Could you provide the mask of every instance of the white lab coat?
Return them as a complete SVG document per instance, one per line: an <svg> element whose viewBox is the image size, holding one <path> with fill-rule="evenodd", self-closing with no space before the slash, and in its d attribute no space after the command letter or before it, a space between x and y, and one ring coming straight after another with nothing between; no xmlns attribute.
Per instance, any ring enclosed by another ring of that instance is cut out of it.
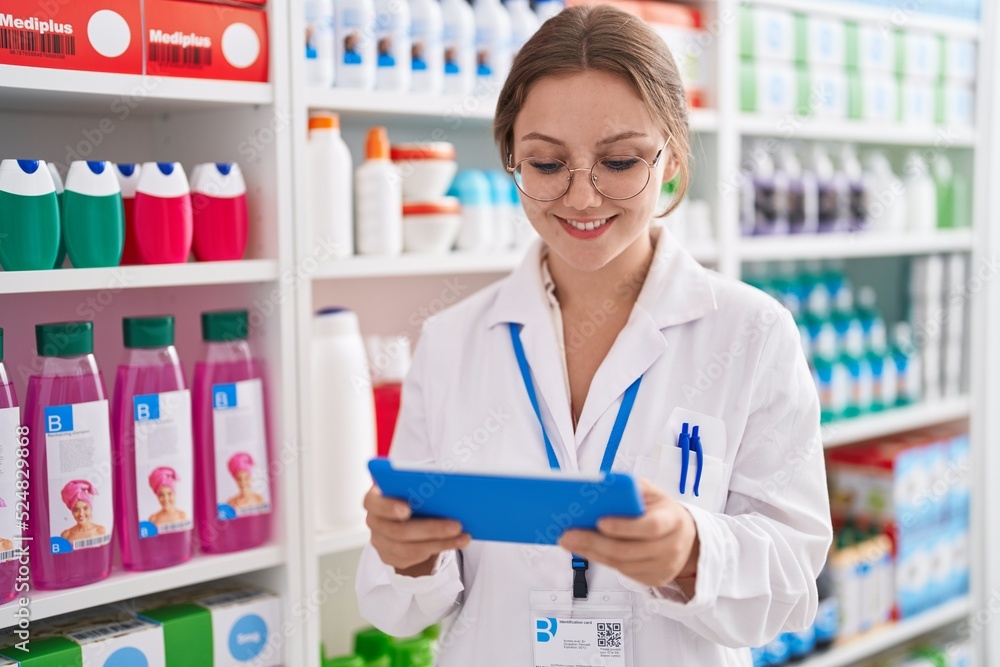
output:
<svg viewBox="0 0 1000 667"><path fill-rule="evenodd" d="M393 460L462 471L548 471L546 450L513 353L507 322L519 322L546 429L564 470L597 473L624 391L641 374L645 374L613 468L648 478L688 507L697 525L700 547L695 595L688 601L675 586L653 591L607 567L591 563L590 590L633 590L639 595L635 666L719 667L751 664L748 647L762 645L781 632L805 629L813 620L817 606L816 578L832 541L816 391L790 314L773 299L750 287L702 268L665 230L657 243L654 260L628 322L597 371L574 433L559 344L540 272L540 241L515 272L427 322L403 390L402 410L392 450ZM473 541L464 551L442 554L432 575L416 578L399 576L368 545L362 554L356 585L361 614L377 627L396 636L410 635L435 622L445 621L440 667L518 667L531 665L530 590L571 589L570 553L560 548ZM693 464L686 495L680 495L676 424L702 416L721 420L703 442L706 457L699 498L691 493Z"/></svg>

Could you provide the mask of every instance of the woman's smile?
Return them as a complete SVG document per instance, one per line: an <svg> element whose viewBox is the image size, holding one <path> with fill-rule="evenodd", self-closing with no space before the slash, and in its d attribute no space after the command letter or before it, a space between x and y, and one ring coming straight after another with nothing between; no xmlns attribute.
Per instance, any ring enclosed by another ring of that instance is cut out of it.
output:
<svg viewBox="0 0 1000 667"><path fill-rule="evenodd" d="M556 217L568 234L575 238L587 240L597 238L603 234L617 218L617 215L609 216L601 218L582 218L578 217L566 218L557 215Z"/></svg>

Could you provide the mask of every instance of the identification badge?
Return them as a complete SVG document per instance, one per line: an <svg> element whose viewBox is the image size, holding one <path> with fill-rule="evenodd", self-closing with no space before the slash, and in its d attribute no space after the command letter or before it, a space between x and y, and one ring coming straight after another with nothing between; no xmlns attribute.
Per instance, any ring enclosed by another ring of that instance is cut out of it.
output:
<svg viewBox="0 0 1000 667"><path fill-rule="evenodd" d="M633 646L634 594L626 591L591 591L587 600L575 600L571 591L532 591L531 597L530 627L534 667L588 667L601 664L606 667L633 667L634 653Z"/></svg>

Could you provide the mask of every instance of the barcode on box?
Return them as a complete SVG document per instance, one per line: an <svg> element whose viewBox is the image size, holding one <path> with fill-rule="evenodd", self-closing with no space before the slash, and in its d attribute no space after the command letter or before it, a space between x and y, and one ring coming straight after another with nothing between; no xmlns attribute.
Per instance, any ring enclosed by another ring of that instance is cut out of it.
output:
<svg viewBox="0 0 1000 667"><path fill-rule="evenodd" d="M13 559L20 558L22 552L18 549L13 549L0 552L0 563L3 563Z"/></svg>
<svg viewBox="0 0 1000 667"><path fill-rule="evenodd" d="M148 60L153 62L196 67L212 65L212 49L192 46L186 47L175 45L151 43L148 46Z"/></svg>
<svg viewBox="0 0 1000 667"><path fill-rule="evenodd" d="M111 539L110 533L105 535L82 540L77 540L73 542L73 549L76 550L97 547L110 543Z"/></svg>
<svg viewBox="0 0 1000 667"><path fill-rule="evenodd" d="M95 640L112 637L131 632L139 628L148 627L148 623L138 619L133 619L111 624L88 630L79 631L68 635L69 638L78 642Z"/></svg>
<svg viewBox="0 0 1000 667"><path fill-rule="evenodd" d="M0 49L8 50L19 55L47 55L55 57L72 56L76 55L75 36L46 33L42 34L33 31L3 28L0 31Z"/></svg>

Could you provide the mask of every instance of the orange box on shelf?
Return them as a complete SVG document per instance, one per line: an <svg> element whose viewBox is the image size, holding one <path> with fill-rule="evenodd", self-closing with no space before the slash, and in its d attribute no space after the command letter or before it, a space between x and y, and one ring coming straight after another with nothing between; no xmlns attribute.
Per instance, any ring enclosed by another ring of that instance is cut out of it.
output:
<svg viewBox="0 0 1000 667"><path fill-rule="evenodd" d="M81 2L74 0L8 0L0 4L0 64L71 70L133 74L142 74L142 20L140 0L101 0L97 2Z"/></svg>
<svg viewBox="0 0 1000 667"><path fill-rule="evenodd" d="M255 9L184 0L144 0L146 67L146 74L179 77L260 82L268 81L269 52L266 12Z"/></svg>

